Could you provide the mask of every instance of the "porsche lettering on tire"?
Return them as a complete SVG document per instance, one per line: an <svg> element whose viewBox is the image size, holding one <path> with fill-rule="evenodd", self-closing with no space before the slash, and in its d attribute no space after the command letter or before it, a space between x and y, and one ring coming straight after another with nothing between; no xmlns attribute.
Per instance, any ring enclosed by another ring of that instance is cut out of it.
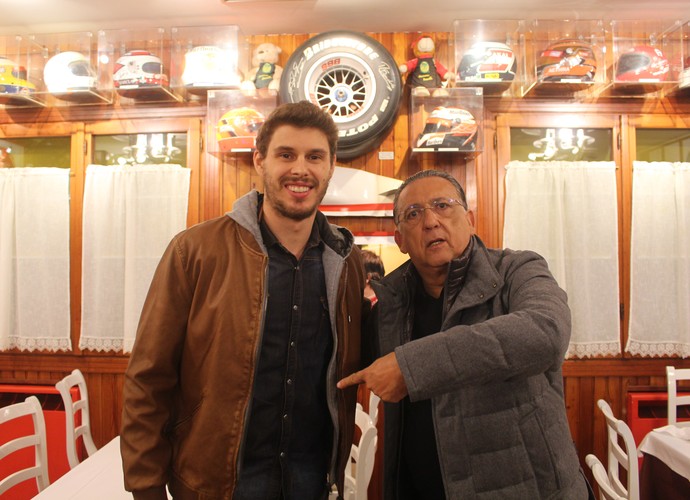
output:
<svg viewBox="0 0 690 500"><path fill-rule="evenodd" d="M338 158L346 160L364 154L377 146L392 125L397 114L402 94L400 73L391 54L377 41L361 33L348 31L324 32L308 40L291 55L283 71L280 87L281 102L298 102L302 100L309 100L331 114L339 129Z"/></svg>

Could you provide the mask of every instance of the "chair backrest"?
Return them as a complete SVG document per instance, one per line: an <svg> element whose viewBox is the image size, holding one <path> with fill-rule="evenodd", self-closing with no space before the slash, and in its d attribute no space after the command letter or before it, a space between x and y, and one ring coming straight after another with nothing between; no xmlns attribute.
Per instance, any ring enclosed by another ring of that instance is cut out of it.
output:
<svg viewBox="0 0 690 500"><path fill-rule="evenodd" d="M625 500L627 497L620 496L614 489L608 477L606 469L599 459L594 454L590 454L585 457L586 464L590 467L595 481L596 481L599 491L599 496L600 500Z"/></svg>
<svg viewBox="0 0 690 500"><path fill-rule="evenodd" d="M0 408L0 425L19 418L31 417L33 424L33 428L30 434L8 440L0 446L0 460L19 450L33 448L35 457L33 465L16 471L0 480L0 495L16 485L33 478L36 482L38 493L50 484L47 459L47 447L45 421L40 402L35 396L29 396L25 401Z"/></svg>
<svg viewBox="0 0 690 500"><path fill-rule="evenodd" d="M374 425L376 426L377 424L379 409L380 398L371 391L370 390L369 399L369 409L368 413L371 418Z"/></svg>
<svg viewBox="0 0 690 500"><path fill-rule="evenodd" d="M373 472L377 442L377 429L368 413L364 411L361 405L357 403L355 418L355 422L361 432L361 436L357 444L353 444L351 448L350 459L350 463L345 472L345 490L342 496L345 500L366 500L368 488Z"/></svg>
<svg viewBox="0 0 690 500"><path fill-rule="evenodd" d="M610 484L616 493L627 500L639 500L639 479L637 449L631 429L624 421L615 417L608 403L601 398L597 403L606 420L607 430L608 452L607 472ZM621 467L627 471L627 480L625 485L621 480L620 473Z"/></svg>
<svg viewBox="0 0 690 500"><path fill-rule="evenodd" d="M72 469L80 463L77 451L78 440L81 436L88 457L98 451L92 439L90 421L89 401L87 388L85 380L80 370L76 369L72 371L72 373L58 382L55 386L60 393L65 407L66 425L66 446L69 464ZM79 399L73 400L71 390L74 387L78 387ZM79 418L75 417L79 412ZM79 422L78 426L75 422Z"/></svg>
<svg viewBox="0 0 690 500"><path fill-rule="evenodd" d="M678 369L672 366L666 366L667 381L668 415L668 425L676 424L677 420L677 406L690 405L690 396L678 396L677 382L681 380L690 380L690 369Z"/></svg>

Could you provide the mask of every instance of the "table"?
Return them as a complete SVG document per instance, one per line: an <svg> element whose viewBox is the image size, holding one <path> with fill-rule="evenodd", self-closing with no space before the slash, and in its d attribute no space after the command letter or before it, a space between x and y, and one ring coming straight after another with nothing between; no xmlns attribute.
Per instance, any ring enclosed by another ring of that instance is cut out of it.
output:
<svg viewBox="0 0 690 500"><path fill-rule="evenodd" d="M44 500L52 499L57 500L73 499L78 500L91 500L96 499L105 500L132 499L132 495L124 489L122 462L120 452L120 438L117 436L94 454L86 459L62 476L34 498Z"/></svg>
<svg viewBox="0 0 690 500"><path fill-rule="evenodd" d="M640 500L657 500L690 499L690 426L684 425L670 425L655 429L647 434L638 448L638 454L645 454L640 474Z"/></svg>

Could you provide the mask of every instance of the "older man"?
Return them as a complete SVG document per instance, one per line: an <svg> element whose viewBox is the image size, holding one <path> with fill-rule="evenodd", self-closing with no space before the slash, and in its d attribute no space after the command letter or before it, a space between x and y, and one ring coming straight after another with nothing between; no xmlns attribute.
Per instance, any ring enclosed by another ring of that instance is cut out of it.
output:
<svg viewBox="0 0 690 500"><path fill-rule="evenodd" d="M588 499L588 490L570 434L564 405L561 367L570 337L570 314L565 295L548 270L545 260L534 252L488 249L474 233L474 216L467 206L463 189L451 175L437 171L423 171L407 179L399 188L394 203L395 239L402 252L410 255L410 260L378 282L371 283L379 300L373 315L379 358L370 366L340 381L339 388L363 382L386 402L385 421L384 497L388 499Z"/></svg>

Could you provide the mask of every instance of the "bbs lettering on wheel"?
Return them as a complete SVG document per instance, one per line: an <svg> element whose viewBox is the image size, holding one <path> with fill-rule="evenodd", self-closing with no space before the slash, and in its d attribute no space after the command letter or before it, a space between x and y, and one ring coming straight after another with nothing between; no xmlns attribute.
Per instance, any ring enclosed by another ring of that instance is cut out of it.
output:
<svg viewBox="0 0 690 500"><path fill-rule="evenodd" d="M400 73L392 56L379 42L362 33L350 31L331 31L316 35L297 48L290 57L283 71L280 84L280 98L282 102L295 102L309 100L331 114L339 129L339 137L337 155L339 160L348 160L369 152L378 146L394 122L399 108L402 94Z"/></svg>

